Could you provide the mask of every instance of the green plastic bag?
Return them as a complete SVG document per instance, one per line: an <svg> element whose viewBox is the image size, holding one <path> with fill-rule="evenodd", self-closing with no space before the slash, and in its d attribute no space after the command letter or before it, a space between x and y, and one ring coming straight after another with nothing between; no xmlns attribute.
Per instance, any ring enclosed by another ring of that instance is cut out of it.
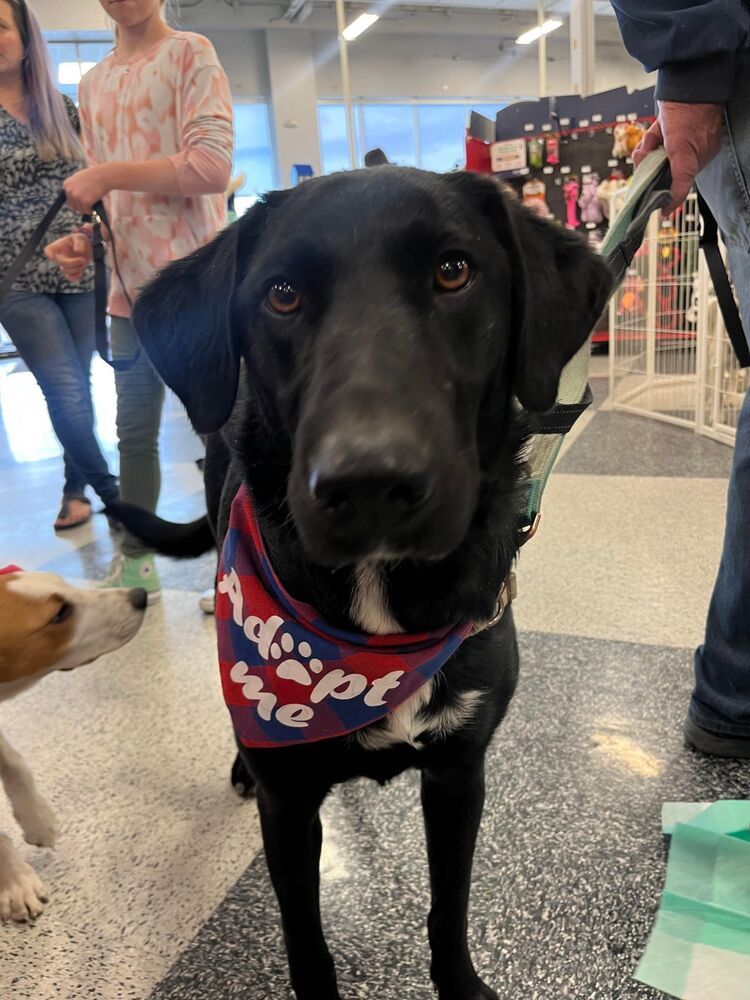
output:
<svg viewBox="0 0 750 1000"><path fill-rule="evenodd" d="M665 832L672 832L666 879L660 908L644 955L635 974L636 979L681 1000L750 1000L750 802L728 800L714 803L706 808L704 804L668 804L663 815Z"/></svg>

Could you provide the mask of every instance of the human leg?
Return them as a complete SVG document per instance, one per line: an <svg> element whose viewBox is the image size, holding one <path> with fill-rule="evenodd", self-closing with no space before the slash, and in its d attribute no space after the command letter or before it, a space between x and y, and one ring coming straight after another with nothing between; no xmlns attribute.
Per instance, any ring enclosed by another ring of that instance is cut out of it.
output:
<svg viewBox="0 0 750 1000"><path fill-rule="evenodd" d="M155 512L160 490L159 433L165 386L142 350L129 369L115 371L117 394L117 425L120 459L120 487L122 500ZM145 587L152 601L156 599L160 588L152 554L137 538L126 532L121 543L121 558L114 567L109 581L115 585ZM113 357L119 360L135 358L137 342L130 320L112 316L110 331Z"/></svg>
<svg viewBox="0 0 750 1000"><path fill-rule="evenodd" d="M0 320L12 338L22 358L38 382L46 399L52 425L66 455L66 491L70 490L72 496L81 496L87 482L93 487L105 503L118 496L117 480L112 476L96 439L87 373L82 368L67 317L58 304L56 296L12 290L0 305ZM93 321L93 300L90 293L80 293L80 313L88 307Z"/></svg>
<svg viewBox="0 0 750 1000"><path fill-rule="evenodd" d="M739 416L727 498L727 512L722 556L709 608L704 644L695 652L695 685L686 726L686 739L689 744L708 753L726 756L750 756L750 544L750 397L748 393ZM729 248L729 261L746 335L750 342L750 197L748 185L750 170L750 117L745 100L739 97L747 90L738 85L738 98L727 105L721 153L699 177L700 189L716 216Z"/></svg>

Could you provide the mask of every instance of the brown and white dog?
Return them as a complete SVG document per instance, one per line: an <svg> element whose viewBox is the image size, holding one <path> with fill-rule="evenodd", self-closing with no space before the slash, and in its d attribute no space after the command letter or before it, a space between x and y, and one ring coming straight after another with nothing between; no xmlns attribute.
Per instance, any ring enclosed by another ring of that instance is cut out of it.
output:
<svg viewBox="0 0 750 1000"><path fill-rule="evenodd" d="M69 670L88 663L130 641L141 626L147 605L146 591L139 589L84 590L72 586L55 574L40 572L23 572L15 566L0 570L0 701L11 698L54 670ZM28 843L43 847L54 847L56 833L54 812L37 789L25 761L0 734L0 776L15 816ZM25 921L39 916L43 910L47 893L37 874L21 857L7 836L0 834L0 920Z"/></svg>

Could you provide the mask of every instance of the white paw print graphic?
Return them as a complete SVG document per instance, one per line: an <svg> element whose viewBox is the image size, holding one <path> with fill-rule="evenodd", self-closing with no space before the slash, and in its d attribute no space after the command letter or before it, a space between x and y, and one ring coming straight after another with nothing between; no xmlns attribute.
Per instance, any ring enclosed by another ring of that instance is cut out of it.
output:
<svg viewBox="0 0 750 1000"><path fill-rule="evenodd" d="M301 641L297 647L291 634L284 632L281 636L279 641L274 641L270 648L270 654L273 659L282 661L276 667L276 673L278 677L294 681L302 685L311 686L313 681L310 671L315 674L320 674L324 668L323 662L319 659L312 656L312 646L306 641ZM308 661L306 666L301 660ZM294 658L298 655L301 659Z"/></svg>

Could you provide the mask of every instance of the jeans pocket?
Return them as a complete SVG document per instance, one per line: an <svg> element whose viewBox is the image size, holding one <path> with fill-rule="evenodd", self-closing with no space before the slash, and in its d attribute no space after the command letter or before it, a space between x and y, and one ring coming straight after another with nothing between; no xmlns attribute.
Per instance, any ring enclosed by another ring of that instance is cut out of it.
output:
<svg viewBox="0 0 750 1000"><path fill-rule="evenodd" d="M698 175L698 186L712 210L728 247L750 252L750 188L748 184L750 173L750 108L746 100L738 98L729 102L725 110L722 128L722 141L720 154Z"/></svg>

